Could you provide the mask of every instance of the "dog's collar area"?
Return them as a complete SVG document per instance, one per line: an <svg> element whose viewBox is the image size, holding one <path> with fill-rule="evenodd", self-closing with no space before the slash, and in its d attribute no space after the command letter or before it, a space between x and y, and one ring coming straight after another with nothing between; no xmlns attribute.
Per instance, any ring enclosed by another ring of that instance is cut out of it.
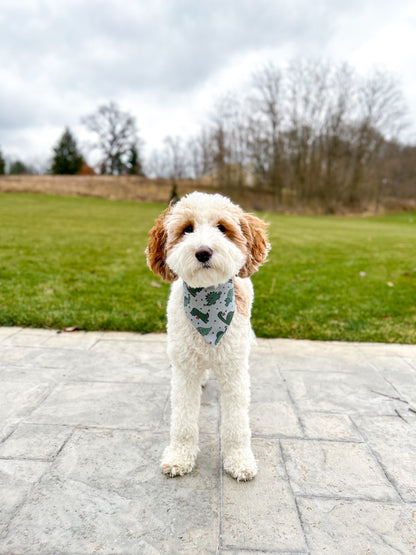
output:
<svg viewBox="0 0 416 555"><path fill-rule="evenodd" d="M218 344L228 329L235 313L235 297L233 280L231 279L225 283L215 286L194 288L183 282L183 302L185 312L189 320L201 336L214 348Z"/></svg>

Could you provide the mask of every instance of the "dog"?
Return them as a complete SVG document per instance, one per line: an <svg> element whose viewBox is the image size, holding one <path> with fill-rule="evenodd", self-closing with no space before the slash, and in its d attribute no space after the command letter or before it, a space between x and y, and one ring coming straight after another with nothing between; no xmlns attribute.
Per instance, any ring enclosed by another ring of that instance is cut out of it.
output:
<svg viewBox="0 0 416 555"><path fill-rule="evenodd" d="M270 247L266 232L267 224L252 214L246 213L229 199L221 195L192 192L167 209L158 217L149 233L149 242L146 251L148 265L154 274L172 283L167 309L168 355L172 366L170 443L164 451L161 463L162 472L171 477L185 475L193 470L198 452L198 421L202 387L208 378L209 369L212 369L219 385L221 398L221 441L224 470L239 481L249 481L257 474L257 464L252 452L249 419L250 382L248 369L250 348L254 337L250 322L253 289L250 277L265 262Z"/></svg>

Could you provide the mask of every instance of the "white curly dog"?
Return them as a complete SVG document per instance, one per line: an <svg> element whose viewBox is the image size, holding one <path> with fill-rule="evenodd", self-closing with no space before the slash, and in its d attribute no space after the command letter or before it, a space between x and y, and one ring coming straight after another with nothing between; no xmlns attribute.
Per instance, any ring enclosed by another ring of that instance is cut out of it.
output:
<svg viewBox="0 0 416 555"><path fill-rule="evenodd" d="M221 396L221 437L224 469L239 481L251 480L257 474L257 465L251 449L251 434L249 424L250 381L248 372L250 347L254 337L250 322L253 291L250 277L266 259L269 247L265 231L267 224L255 216L243 212L241 208L222 195L193 192L169 207L159 216L149 234L150 239L146 251L148 265L155 274L172 283L167 312L168 355L172 364L171 401L172 406L170 444L164 451L161 463L162 471L171 477L192 472L198 452L198 422L202 385L207 381L209 369L212 369L219 384Z"/></svg>

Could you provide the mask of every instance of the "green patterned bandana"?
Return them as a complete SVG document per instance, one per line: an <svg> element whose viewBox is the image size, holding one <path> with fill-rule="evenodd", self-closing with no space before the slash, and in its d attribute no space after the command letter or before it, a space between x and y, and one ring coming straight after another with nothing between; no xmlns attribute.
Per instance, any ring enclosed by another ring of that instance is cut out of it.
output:
<svg viewBox="0 0 416 555"><path fill-rule="evenodd" d="M233 281L231 278L229 281L216 287L212 286L204 288L192 288L183 282L184 305L185 311L189 320L195 328L212 347L216 346L224 335L231 323L235 310L235 297L234 292Z"/></svg>

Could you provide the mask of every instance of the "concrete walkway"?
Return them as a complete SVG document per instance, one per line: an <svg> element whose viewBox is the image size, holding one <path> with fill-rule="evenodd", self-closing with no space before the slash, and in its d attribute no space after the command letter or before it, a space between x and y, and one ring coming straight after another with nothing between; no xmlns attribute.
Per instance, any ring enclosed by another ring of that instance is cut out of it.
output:
<svg viewBox="0 0 416 555"><path fill-rule="evenodd" d="M182 478L168 479L159 472L159 458L169 436L169 372L165 336L118 333L57 333L52 331L0 327L0 554L67 554L250 553L408 554L416 552L416 346L329 343L285 340L259 340L251 359L252 391L251 419L254 451L259 463L259 474L252 483L238 483L221 472L218 428L220 419L216 381L210 379L203 393L201 416L201 448L195 472Z"/></svg>

